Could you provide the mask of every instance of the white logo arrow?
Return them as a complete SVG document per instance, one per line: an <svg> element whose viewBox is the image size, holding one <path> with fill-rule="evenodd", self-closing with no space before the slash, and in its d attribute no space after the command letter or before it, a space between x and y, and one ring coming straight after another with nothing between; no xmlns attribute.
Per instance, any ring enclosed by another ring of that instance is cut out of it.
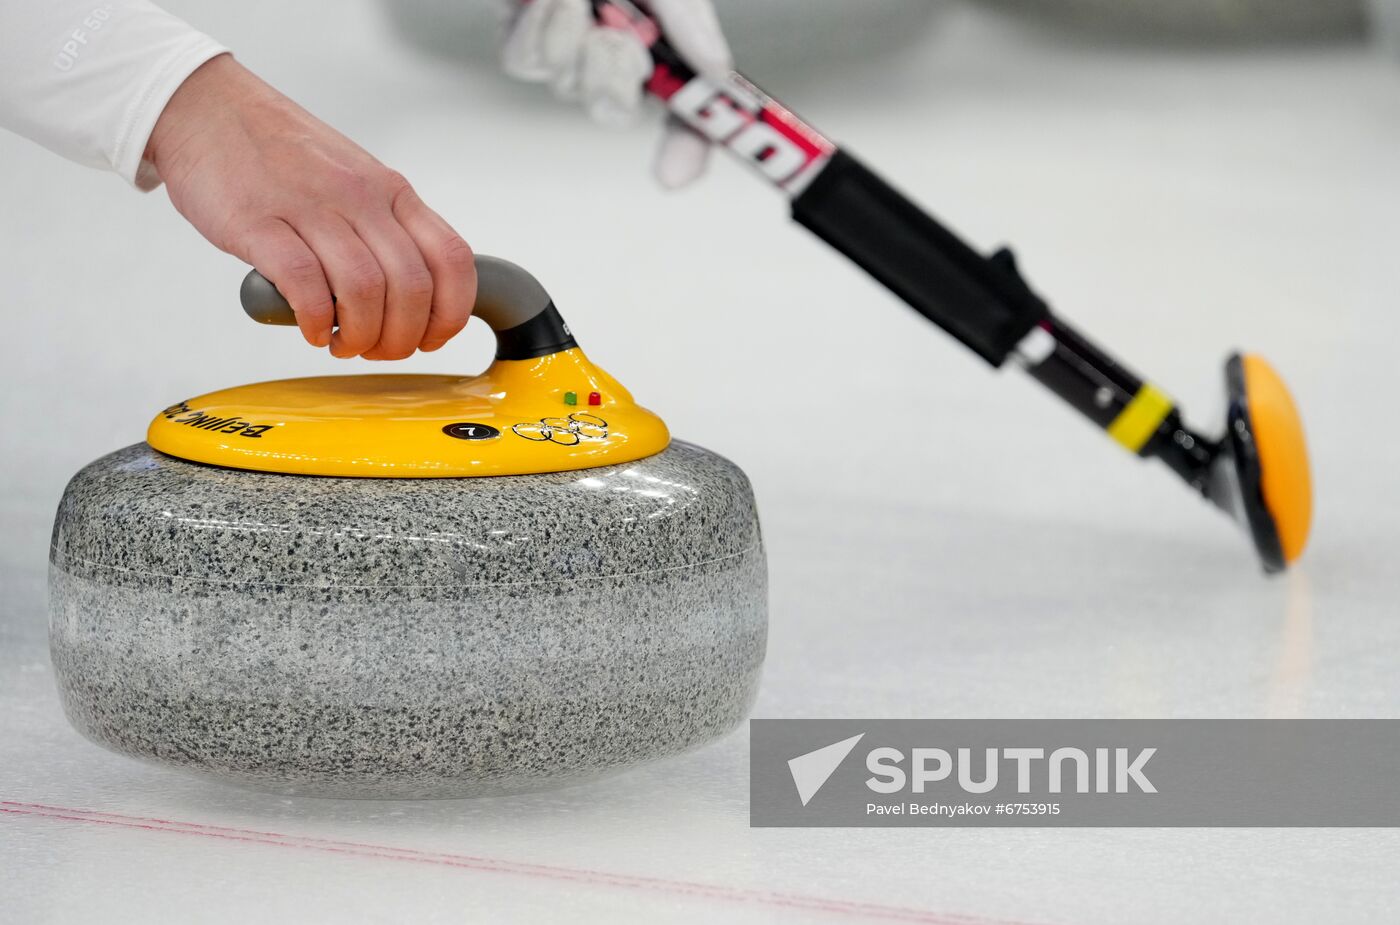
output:
<svg viewBox="0 0 1400 925"><path fill-rule="evenodd" d="M807 805L863 737L863 733L818 749L789 760L788 765L803 806Z"/></svg>

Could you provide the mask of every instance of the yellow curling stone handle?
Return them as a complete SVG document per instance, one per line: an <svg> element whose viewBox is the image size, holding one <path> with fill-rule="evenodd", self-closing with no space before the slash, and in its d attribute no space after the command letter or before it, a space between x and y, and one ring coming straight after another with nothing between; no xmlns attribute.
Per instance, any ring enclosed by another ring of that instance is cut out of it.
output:
<svg viewBox="0 0 1400 925"><path fill-rule="evenodd" d="M235 387L187 399L161 411L150 424L146 440L157 450L182 459L231 468L302 475L407 478L517 475L578 470L628 462L658 453L670 444L669 430L658 416L637 404L623 386L584 355L544 288L526 270L499 258L477 256L478 294L474 315L491 326L497 337L496 359L478 376L380 374L289 379ZM244 281L241 296L246 313L264 324L295 325L295 313L272 284L254 270Z"/></svg>

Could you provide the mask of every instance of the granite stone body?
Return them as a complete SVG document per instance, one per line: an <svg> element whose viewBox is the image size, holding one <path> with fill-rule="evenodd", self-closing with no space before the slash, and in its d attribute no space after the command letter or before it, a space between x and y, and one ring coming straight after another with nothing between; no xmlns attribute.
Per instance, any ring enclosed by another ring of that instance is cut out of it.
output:
<svg viewBox="0 0 1400 925"><path fill-rule="evenodd" d="M693 445L677 442L657 456L613 467L543 475L456 479L335 479L233 471L188 463L137 444L95 461L76 475L65 492L54 527L50 574L51 647L66 713L84 735L117 751L260 788L316 795L375 798L463 797L539 789L579 781L696 746L730 730L745 717L755 693L766 642L766 570L758 523L747 478L732 463Z"/></svg>

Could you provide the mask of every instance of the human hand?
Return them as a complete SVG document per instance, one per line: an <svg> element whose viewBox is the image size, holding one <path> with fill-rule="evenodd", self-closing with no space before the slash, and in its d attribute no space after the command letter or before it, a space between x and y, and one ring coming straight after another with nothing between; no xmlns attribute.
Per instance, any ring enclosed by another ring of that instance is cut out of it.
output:
<svg viewBox="0 0 1400 925"><path fill-rule="evenodd" d="M606 124L627 124L640 110L645 84L653 69L647 45L633 33L596 24L589 0L505 0L511 17L501 51L502 66L509 75L527 81L548 83L561 98L580 100L593 119ZM732 69L732 59L711 0L649 0L645 5L675 49L702 74L724 75ZM664 187L675 188L689 184L704 172L710 148L708 140L676 119L669 116L653 172Z"/></svg>
<svg viewBox="0 0 1400 925"><path fill-rule="evenodd" d="M220 55L193 71L161 112L145 153L162 179L177 210L213 245L251 264L273 282L292 306L305 340L338 356L390 361L441 347L465 326L476 298L474 258L466 242L416 195L408 181L252 74L229 55Z"/></svg>

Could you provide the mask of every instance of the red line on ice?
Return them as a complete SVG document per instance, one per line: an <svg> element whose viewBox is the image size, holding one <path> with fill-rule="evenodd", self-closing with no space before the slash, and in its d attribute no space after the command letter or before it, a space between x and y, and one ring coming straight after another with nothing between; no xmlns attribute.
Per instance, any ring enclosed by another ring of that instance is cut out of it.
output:
<svg viewBox="0 0 1400 925"><path fill-rule="evenodd" d="M604 886L825 912L835 914L937 925L1025 925L1013 922L892 906L660 878L513 861L477 856L435 852L368 843L347 841L115 813L19 801L0 801L0 813L53 819L145 831L162 832L370 858L544 878Z"/></svg>

